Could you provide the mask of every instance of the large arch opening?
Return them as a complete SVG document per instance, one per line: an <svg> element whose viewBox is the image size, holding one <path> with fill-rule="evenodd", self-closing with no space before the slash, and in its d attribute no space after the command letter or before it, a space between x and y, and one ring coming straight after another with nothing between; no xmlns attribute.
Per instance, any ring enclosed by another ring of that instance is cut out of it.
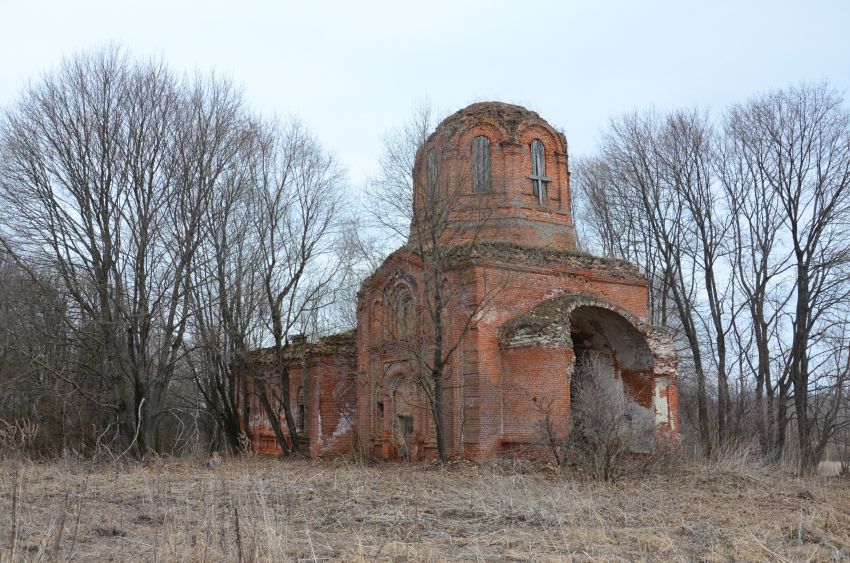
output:
<svg viewBox="0 0 850 563"><path fill-rule="evenodd" d="M654 396L653 355L643 334L624 317L608 309L596 306L582 306L573 310L570 316L570 333L574 356L570 385L570 398L573 409L572 425L575 429L580 416L591 417L596 409L607 410L606 415L616 415L615 410L622 411L622 416L634 429L654 427ZM635 444L635 449L645 449L647 444Z"/></svg>

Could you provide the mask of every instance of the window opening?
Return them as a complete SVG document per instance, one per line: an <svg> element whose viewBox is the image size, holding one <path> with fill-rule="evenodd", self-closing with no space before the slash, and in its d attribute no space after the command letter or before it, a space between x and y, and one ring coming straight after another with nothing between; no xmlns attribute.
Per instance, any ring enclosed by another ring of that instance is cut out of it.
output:
<svg viewBox="0 0 850 563"><path fill-rule="evenodd" d="M546 177L545 162L545 148L542 142L535 138L531 143L531 175L527 176L532 180L532 192L538 199L539 205L544 205L547 197L547 183L551 182L551 178Z"/></svg>
<svg viewBox="0 0 850 563"><path fill-rule="evenodd" d="M491 192L491 166L490 141L488 137L484 136L478 136L473 140L472 147L472 166L473 192L481 194Z"/></svg>

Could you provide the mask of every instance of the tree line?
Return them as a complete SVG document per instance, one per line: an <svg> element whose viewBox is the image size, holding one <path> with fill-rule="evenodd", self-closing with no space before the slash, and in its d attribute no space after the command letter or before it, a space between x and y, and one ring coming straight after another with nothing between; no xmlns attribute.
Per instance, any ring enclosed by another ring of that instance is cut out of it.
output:
<svg viewBox="0 0 850 563"><path fill-rule="evenodd" d="M803 472L813 471L831 443L846 442L848 429L848 377L850 373L850 230L850 116L842 97L826 83L799 85L758 95L717 115L694 109L634 112L611 119L597 152L576 165L578 208L574 211L588 248L604 254L625 258L641 266L649 279L652 322L673 330L680 344L683 417L701 454L708 455L756 436L764 458L775 461L793 450Z"/></svg>
<svg viewBox="0 0 850 563"><path fill-rule="evenodd" d="M0 127L0 230L3 303L0 419L38 421L43 452L71 449L87 454L96 451L141 457L187 447L204 428L217 446L240 447L240 426L250 415L238 405L234 370L250 368L249 351L271 346L276 361L275 378L287 382L288 361L283 352L291 335L327 326L336 295L348 284L345 256L334 243L344 228L341 201L345 170L298 121L269 120L251 112L233 84L212 74L178 76L160 61L135 59L118 47L70 57L55 71L27 87L17 102L5 110ZM257 373L260 396L267 411L279 412L264 384L267 372ZM287 408L285 425L294 436L294 419ZM287 430L275 427L282 443Z"/></svg>

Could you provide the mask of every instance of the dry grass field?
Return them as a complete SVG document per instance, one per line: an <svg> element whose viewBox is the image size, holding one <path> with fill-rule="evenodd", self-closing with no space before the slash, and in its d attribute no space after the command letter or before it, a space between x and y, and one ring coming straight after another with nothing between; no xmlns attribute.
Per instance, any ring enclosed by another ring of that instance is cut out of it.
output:
<svg viewBox="0 0 850 563"><path fill-rule="evenodd" d="M343 461L249 459L228 461L210 470L199 460L162 460L146 465L102 465L91 467L78 461L47 464L0 461L0 560L149 561L389 560L404 561L477 560L730 560L825 561L850 559L850 482L836 477L818 477L805 481L760 470L722 465L656 469L648 475L627 477L613 484L594 482L574 472L518 464L478 465L459 463L443 467L428 464L366 465Z"/></svg>

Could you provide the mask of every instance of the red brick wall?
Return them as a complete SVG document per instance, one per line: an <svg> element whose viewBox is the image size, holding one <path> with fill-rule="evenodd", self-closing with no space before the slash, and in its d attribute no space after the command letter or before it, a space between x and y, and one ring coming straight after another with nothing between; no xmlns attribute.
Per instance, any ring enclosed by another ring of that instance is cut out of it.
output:
<svg viewBox="0 0 850 563"><path fill-rule="evenodd" d="M643 279L565 265L546 267L491 262L470 266L449 273L453 306L447 313L447 342L454 342L462 332L471 304L488 301L489 305L483 309L455 355L444 384L447 407L446 416L450 453L476 459L484 459L504 454L530 455L529 448L540 441L538 425L543 409L550 409L556 425L567 429L569 414L569 388L568 367L573 359L570 348L530 346L505 349L500 340L500 332L505 322L521 315L540 303L563 293L586 293L600 296L638 317L647 317L647 289ZM357 349L360 380L358 387L358 431L368 453L382 457L393 458L393 450L385 436L387 430L376 418L377 389L388 384L387 377L393 365L403 363L404 358L382 348L386 338L386 287L399 278L422 282L418 260L400 252L390 259L365 288L361 296ZM624 382L645 405L652 401L652 382L645 373L625 373ZM434 452L430 415L426 410L417 426L424 434L416 438L422 446L421 457L432 457ZM541 402L543 397L552 404L547 407Z"/></svg>
<svg viewBox="0 0 850 563"><path fill-rule="evenodd" d="M310 389L309 400L312 407L308 411L308 428L310 439L310 452L313 457L344 454L350 452L355 445L356 403L356 379L353 355L343 357L320 357L303 372L309 371L309 376L312 380L309 385Z"/></svg>
<svg viewBox="0 0 850 563"><path fill-rule="evenodd" d="M510 451L518 445L532 445L543 449L545 455L547 431L551 431L564 438L568 435L570 426L570 378L565 368L572 360L572 351L564 348L526 347L509 348L502 352L502 381L500 387L503 396L500 415L500 450Z"/></svg>
<svg viewBox="0 0 850 563"><path fill-rule="evenodd" d="M305 417L302 434L302 445L307 445L311 456L316 457L347 454L355 447L356 387L355 365L353 351L342 351L336 354L319 355L294 363L290 368L290 402L293 416L298 417L298 391L303 388L305 403ZM276 455L282 453L272 427L260 402L254 381L249 376L248 381L251 418L252 446L257 453ZM264 367L271 405L279 405L280 397L279 377L274 367ZM286 436L287 434L282 408L279 417Z"/></svg>
<svg viewBox="0 0 850 563"><path fill-rule="evenodd" d="M518 442L518 437L502 436L503 420L540 421L540 405L530 404L524 399L529 393L534 397L538 389L559 389L562 397L554 399L559 416L568 416L569 408L559 401L564 400L568 406L569 386L567 367L572 359L572 351L560 348L527 347L503 350L499 338L501 328L504 323L525 313L536 305L561 293L584 292L600 295L638 316L646 316L647 296L645 283L641 280L631 280L628 284L619 279L606 279L588 272L551 269L547 272L536 268L525 268L519 265L482 267L475 270L479 300L490 298L491 304L482 316L474 335L478 357L478 372L471 393L479 397L479 418L476 448L466 450L472 457L485 458L499 454L501 442ZM526 422L524 440L532 440L528 424L534 422Z"/></svg>
<svg viewBox="0 0 850 563"><path fill-rule="evenodd" d="M358 311L357 354L359 380L358 385L357 430L361 440L360 446L367 454L386 459L396 457L398 446L392 439L393 411L390 407L390 389L395 378L409 376L415 367L411 361L412 349L393 345L393 336L389 328L394 322L389 312L393 289L402 285L413 293L418 304L416 330L420 342L429 340L425 319L427 315L423 308L421 266L417 258L403 252L394 254L367 284L361 293ZM430 459L436 457L436 439L428 397L420 390L415 400L414 427L412 459ZM462 381L460 370L465 360L456 360L448 367L445 385L446 423L451 438L460 433L460 405ZM451 277L449 293L457 304L465 301L466 285L464 278L469 272L454 272ZM447 311L445 322L447 327L446 341L449 345L457 341L460 320L454 308ZM385 403L384 418L379 415L378 402ZM459 350L456 357L464 358L464 352Z"/></svg>

